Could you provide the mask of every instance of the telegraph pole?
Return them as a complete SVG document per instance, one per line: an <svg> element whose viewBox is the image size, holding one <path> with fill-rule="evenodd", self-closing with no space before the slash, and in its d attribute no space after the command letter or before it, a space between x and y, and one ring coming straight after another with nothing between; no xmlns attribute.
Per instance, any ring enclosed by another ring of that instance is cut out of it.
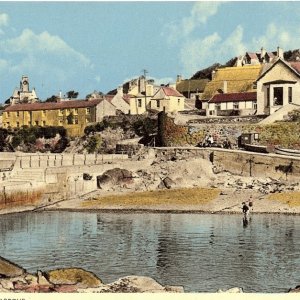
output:
<svg viewBox="0 0 300 300"><path fill-rule="evenodd" d="M144 69L142 70L145 80L145 106L146 108L147 98L147 94L146 96L147 92L147 85L146 74L149 73L146 69Z"/></svg>

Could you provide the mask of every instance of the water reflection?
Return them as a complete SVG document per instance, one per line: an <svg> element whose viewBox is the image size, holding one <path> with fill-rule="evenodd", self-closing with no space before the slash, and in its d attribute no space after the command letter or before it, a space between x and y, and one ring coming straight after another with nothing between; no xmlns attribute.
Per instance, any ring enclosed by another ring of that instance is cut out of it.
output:
<svg viewBox="0 0 300 300"><path fill-rule="evenodd" d="M51 212L46 213L31 213L1 216L0 223L0 251L1 255L23 266L31 272L41 269L45 270L61 267L82 267L95 273L105 282L110 282L127 275L137 275L150 276L166 285L183 285L187 291L208 291L213 292L220 288L225 289L234 286L243 287L246 292L285 292L287 288L299 284L299 272L297 268L300 262L299 248L300 244L300 221L298 217L273 215L253 215L251 220L245 227L241 221L241 215L136 214L84 213Z"/></svg>

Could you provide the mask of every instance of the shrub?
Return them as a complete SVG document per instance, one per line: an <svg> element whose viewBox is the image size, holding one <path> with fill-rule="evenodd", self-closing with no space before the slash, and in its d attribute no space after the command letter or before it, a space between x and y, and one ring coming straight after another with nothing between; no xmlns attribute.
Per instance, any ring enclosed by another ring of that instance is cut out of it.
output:
<svg viewBox="0 0 300 300"><path fill-rule="evenodd" d="M102 140L100 136L96 135L98 136L94 136L90 137L88 142L85 148L87 149L88 153L93 153L99 150L102 144Z"/></svg>

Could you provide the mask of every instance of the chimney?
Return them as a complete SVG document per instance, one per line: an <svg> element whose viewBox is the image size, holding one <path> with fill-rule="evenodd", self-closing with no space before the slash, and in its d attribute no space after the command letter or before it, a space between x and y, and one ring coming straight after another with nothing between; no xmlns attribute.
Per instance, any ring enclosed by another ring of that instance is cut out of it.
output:
<svg viewBox="0 0 300 300"><path fill-rule="evenodd" d="M263 46L261 49L261 61L264 62L265 55L266 53L266 51Z"/></svg>
<svg viewBox="0 0 300 300"><path fill-rule="evenodd" d="M211 76L212 80L213 80L216 74L216 71L214 69L211 74Z"/></svg>
<svg viewBox="0 0 300 300"><path fill-rule="evenodd" d="M281 49L278 45L277 50L277 57L283 59L284 59L283 50L284 49Z"/></svg>
<svg viewBox="0 0 300 300"><path fill-rule="evenodd" d="M119 86L117 89L117 94L121 95L122 97L123 95L123 86Z"/></svg>
<svg viewBox="0 0 300 300"><path fill-rule="evenodd" d="M182 81L182 75L177 75L177 79L176 82L178 83Z"/></svg>
<svg viewBox="0 0 300 300"><path fill-rule="evenodd" d="M223 81L223 93L227 93L227 81Z"/></svg>

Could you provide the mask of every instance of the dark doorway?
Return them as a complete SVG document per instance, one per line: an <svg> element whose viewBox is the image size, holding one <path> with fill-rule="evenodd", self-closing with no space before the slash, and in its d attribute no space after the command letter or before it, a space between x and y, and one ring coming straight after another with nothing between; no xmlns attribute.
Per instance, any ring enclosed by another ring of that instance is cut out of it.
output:
<svg viewBox="0 0 300 300"><path fill-rule="evenodd" d="M281 87L275 87L274 90L274 106L279 105L283 105L283 88Z"/></svg>

